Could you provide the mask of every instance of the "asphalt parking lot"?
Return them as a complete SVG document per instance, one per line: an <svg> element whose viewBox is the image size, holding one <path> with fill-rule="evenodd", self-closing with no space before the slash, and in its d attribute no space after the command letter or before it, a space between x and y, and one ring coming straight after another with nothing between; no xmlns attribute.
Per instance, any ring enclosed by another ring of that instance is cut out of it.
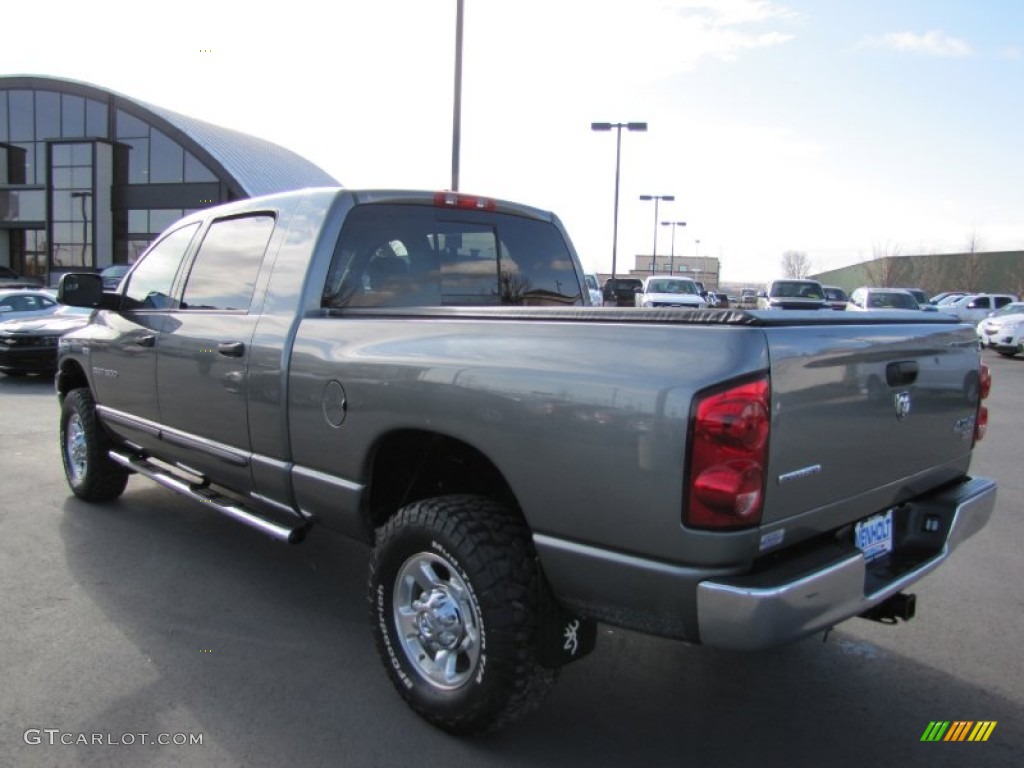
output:
<svg viewBox="0 0 1024 768"><path fill-rule="evenodd" d="M136 477L113 505L90 506L71 498L63 479L57 446L57 403L49 379L0 377L0 429L5 447L0 536L0 766L419 766L883 766L1024 766L1024 601L1021 590L1024 573L1024 487L1019 440L1024 431L1024 361L984 352L994 378L988 435L976 451L974 471L1000 481L1000 498L991 524L918 586L918 618L897 628L854 619L831 632L774 651L744 654L715 651L603 627L593 656L567 669L545 707L525 723L500 733L470 740L452 739L412 715L389 685L372 646L364 599L365 550L319 532L299 547L281 545ZM920 739L931 721L996 721L985 743L927 743Z"/></svg>

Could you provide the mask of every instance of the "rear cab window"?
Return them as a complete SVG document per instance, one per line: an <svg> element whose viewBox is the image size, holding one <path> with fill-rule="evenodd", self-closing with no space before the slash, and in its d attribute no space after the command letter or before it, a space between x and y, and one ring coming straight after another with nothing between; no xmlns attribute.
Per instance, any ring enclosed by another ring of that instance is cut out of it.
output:
<svg viewBox="0 0 1024 768"><path fill-rule="evenodd" d="M582 286L569 250L558 228L548 222L517 215L486 211L450 210L418 205L373 203L356 206L348 214L338 241L323 296L323 306L328 308L462 306L562 306L583 304Z"/></svg>

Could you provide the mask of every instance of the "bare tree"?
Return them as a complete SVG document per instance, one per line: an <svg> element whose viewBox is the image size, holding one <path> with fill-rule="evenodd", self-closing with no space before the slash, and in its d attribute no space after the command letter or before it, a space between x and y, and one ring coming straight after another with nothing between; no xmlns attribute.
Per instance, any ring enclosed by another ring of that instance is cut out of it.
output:
<svg viewBox="0 0 1024 768"><path fill-rule="evenodd" d="M965 250L961 271L963 288L971 292L980 291L987 271L987 265L984 261L983 240L976 230L967 235L965 242Z"/></svg>
<svg viewBox="0 0 1024 768"><path fill-rule="evenodd" d="M883 244L877 243L873 245L871 261L863 262L862 266L867 280L870 285L880 287L890 287L899 286L905 283L909 276L907 258L900 256L901 246L887 242Z"/></svg>
<svg viewBox="0 0 1024 768"><path fill-rule="evenodd" d="M947 283L945 263L942 259L932 254L918 257L915 261L915 272L917 276L916 285L926 292L930 296L945 290Z"/></svg>
<svg viewBox="0 0 1024 768"><path fill-rule="evenodd" d="M810 259L805 252L789 250L783 253L781 263L784 278L799 279L805 278L812 272L812 264Z"/></svg>

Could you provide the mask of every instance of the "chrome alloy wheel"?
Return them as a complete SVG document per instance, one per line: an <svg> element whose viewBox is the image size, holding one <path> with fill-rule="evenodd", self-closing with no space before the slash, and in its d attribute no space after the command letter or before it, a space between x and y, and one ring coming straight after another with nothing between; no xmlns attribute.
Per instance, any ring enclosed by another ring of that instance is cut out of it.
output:
<svg viewBox="0 0 1024 768"><path fill-rule="evenodd" d="M443 690L454 690L468 682L476 672L481 652L481 622L479 610L470 587L447 561L432 553L422 552L411 557L403 564L396 577L393 601L394 618L403 651L416 672L433 686Z"/></svg>
<svg viewBox="0 0 1024 768"><path fill-rule="evenodd" d="M68 469L72 482L81 482L87 470L87 445L85 431L79 414L73 414L67 422L65 440L65 451Z"/></svg>

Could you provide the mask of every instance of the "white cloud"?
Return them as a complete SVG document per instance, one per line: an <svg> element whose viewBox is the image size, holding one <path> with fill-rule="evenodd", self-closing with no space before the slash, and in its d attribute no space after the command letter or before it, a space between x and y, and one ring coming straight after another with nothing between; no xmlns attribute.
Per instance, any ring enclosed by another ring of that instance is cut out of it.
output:
<svg viewBox="0 0 1024 768"><path fill-rule="evenodd" d="M870 38L863 44L868 47L875 47L886 48L900 52L905 52L944 57L963 57L971 55L973 52L969 44L940 30L931 30L922 34L911 32L888 33L880 38Z"/></svg>

